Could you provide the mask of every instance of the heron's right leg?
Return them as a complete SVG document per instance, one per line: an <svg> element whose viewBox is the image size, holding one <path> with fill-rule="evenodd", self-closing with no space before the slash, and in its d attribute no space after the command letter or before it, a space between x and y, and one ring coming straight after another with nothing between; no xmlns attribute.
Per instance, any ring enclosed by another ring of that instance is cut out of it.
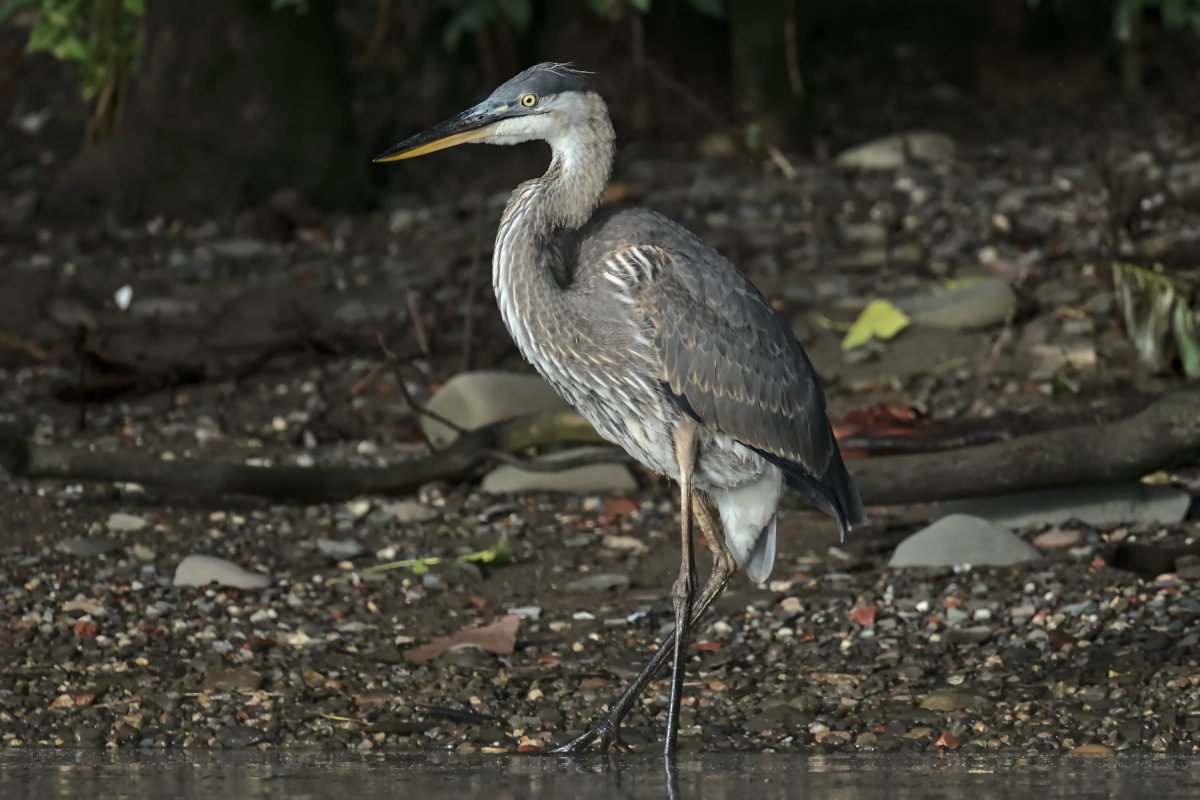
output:
<svg viewBox="0 0 1200 800"><path fill-rule="evenodd" d="M668 703L667 725L664 754L670 758L676 753L681 702L686 670L687 649L697 585L696 568L694 554L692 478L699 446L698 424L688 419L675 427L675 450L680 473L681 511L681 558L680 573L672 589L672 597L675 611L674 652Z"/></svg>
<svg viewBox="0 0 1200 800"><path fill-rule="evenodd" d="M645 688L674 652L675 637L673 631L662 643L650 661L596 725L578 737L551 751L557 753L578 753L593 742L599 742L601 752L607 752L611 746L619 740L618 734L621 723ZM725 542L723 533L701 496L693 494L692 507L713 556L712 572L692 606L691 623L696 623L710 606L724 591L736 568L736 563Z"/></svg>

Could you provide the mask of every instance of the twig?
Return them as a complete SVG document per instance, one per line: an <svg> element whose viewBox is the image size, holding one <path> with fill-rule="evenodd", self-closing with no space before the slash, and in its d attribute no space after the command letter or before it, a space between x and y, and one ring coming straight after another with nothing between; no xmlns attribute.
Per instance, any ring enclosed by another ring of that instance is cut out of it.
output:
<svg viewBox="0 0 1200 800"><path fill-rule="evenodd" d="M419 347L423 355L427 358L430 356L430 349L428 340L418 305L418 293L414 290L410 289L406 294L406 299L411 320L414 327L414 332L418 342Z"/></svg>
<svg viewBox="0 0 1200 800"><path fill-rule="evenodd" d="M645 71L666 88L675 93L717 129L723 131L738 146L745 150L745 143L740 131L734 125L724 118L681 82L673 77L652 58L644 55L643 64Z"/></svg>
<svg viewBox="0 0 1200 800"><path fill-rule="evenodd" d="M802 97L805 92L805 88L799 63L799 52L797 40L796 9L796 3L785 3L786 15L784 30L786 61L790 85L793 93L796 97Z"/></svg>
<svg viewBox="0 0 1200 800"><path fill-rule="evenodd" d="M413 398L407 387L399 361L387 345L381 333L377 330L376 334L379 345L387 360L391 364L394 376L401 394L407 404L414 414L427 417L432 420L448 427L460 435L467 433L465 429L441 415L427 409ZM432 449L436 449L422 428L421 430L422 436L428 446Z"/></svg>
<svg viewBox="0 0 1200 800"><path fill-rule="evenodd" d="M352 399L356 398L361 395L363 391L374 382L380 372L387 367L389 362L386 361L381 363L374 365L364 377L351 386L347 394Z"/></svg>
<svg viewBox="0 0 1200 800"><path fill-rule="evenodd" d="M794 180L798 174L794 167L782 152L774 145L768 144L766 148L768 155L780 170L786 179L790 180Z"/></svg>
<svg viewBox="0 0 1200 800"><path fill-rule="evenodd" d="M34 360L44 363L51 361L51 354L35 343L4 332L0 330L0 349L12 350L22 352Z"/></svg>
<svg viewBox="0 0 1200 800"><path fill-rule="evenodd" d="M392 0L378 0L376 19L364 51L354 64L354 70L362 70L374 63L378 58L385 42L390 28L390 20L392 4Z"/></svg>

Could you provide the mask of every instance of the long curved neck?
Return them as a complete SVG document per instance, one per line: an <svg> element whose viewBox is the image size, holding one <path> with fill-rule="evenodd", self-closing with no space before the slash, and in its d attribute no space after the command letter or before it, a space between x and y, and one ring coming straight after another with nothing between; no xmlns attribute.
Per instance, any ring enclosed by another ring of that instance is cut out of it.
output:
<svg viewBox="0 0 1200 800"><path fill-rule="evenodd" d="M555 257L548 247L556 236L584 225L600 203L612 168L615 136L605 106L598 99L590 106L583 125L573 128L550 142L554 153L551 164L544 176L519 184L508 202L498 230L493 259L493 285L503 319L526 358L535 362L537 334L530 327L538 318L547 322L565 312L566 294L552 274L549 258Z"/></svg>

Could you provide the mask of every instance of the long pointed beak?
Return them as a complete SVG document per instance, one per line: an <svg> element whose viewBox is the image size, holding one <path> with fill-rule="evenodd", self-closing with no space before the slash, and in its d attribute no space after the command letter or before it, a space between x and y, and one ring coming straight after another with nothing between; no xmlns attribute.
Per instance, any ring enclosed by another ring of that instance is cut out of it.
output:
<svg viewBox="0 0 1200 800"><path fill-rule="evenodd" d="M495 128L504 118L497 110L481 108L477 106L445 121L394 146L373 159L373 163L390 162L416 157L461 144L485 139L495 133Z"/></svg>

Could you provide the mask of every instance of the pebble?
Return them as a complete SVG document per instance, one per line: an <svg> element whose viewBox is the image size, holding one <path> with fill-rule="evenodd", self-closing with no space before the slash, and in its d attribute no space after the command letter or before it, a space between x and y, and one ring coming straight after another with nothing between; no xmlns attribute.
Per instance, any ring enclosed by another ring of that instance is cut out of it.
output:
<svg viewBox="0 0 1200 800"><path fill-rule="evenodd" d="M113 544L104 539L95 537L76 538L60 541L55 546L58 551L72 555L85 558L101 556L111 552L114 548Z"/></svg>
<svg viewBox="0 0 1200 800"><path fill-rule="evenodd" d="M880 138L851 148L839 154L836 158L837 166L873 170L893 169L903 166L911 159L936 164L949 164L956 159L956 142L948 135L932 131L911 131Z"/></svg>
<svg viewBox="0 0 1200 800"><path fill-rule="evenodd" d="M580 593L585 592L606 591L627 586L631 580L627 575L616 573L597 573L566 583L564 591Z"/></svg>
<svg viewBox="0 0 1200 800"><path fill-rule="evenodd" d="M1033 539L1032 544L1040 550L1046 551L1057 550L1064 550L1081 546L1085 542L1083 532L1077 530L1054 528L1040 534Z"/></svg>
<svg viewBox="0 0 1200 800"><path fill-rule="evenodd" d="M920 708L932 711L960 711L967 708L976 709L983 709L990 708L991 704L990 700L979 696L979 693L968 688L937 688L920 700Z"/></svg>
<svg viewBox="0 0 1200 800"><path fill-rule="evenodd" d="M261 674L247 665L238 667L220 668L206 672L201 683L201 690L207 692L237 691L242 692L253 692L262 687L263 679Z"/></svg>
<svg viewBox="0 0 1200 800"><path fill-rule="evenodd" d="M1115 751L1106 745L1098 743L1091 743L1078 746L1069 751L1068 755L1078 757L1101 758L1111 757L1115 755Z"/></svg>
<svg viewBox="0 0 1200 800"><path fill-rule="evenodd" d="M633 536L621 535L610 535L604 537L602 541L602 545L609 549L628 552L634 555L640 555L646 553L649 549L645 542L641 539Z"/></svg>
<svg viewBox="0 0 1200 800"><path fill-rule="evenodd" d="M967 564L974 566L1005 566L1041 559L1040 553L1028 543L1006 528L980 518L959 514L951 514L940 519L903 540L896 549L889 563L890 567L949 567Z"/></svg>
<svg viewBox="0 0 1200 800"><path fill-rule="evenodd" d="M155 550L141 543L136 543L131 547L131 551L135 558L142 561L153 561L158 556Z"/></svg>
<svg viewBox="0 0 1200 800"><path fill-rule="evenodd" d="M173 584L178 587L205 586L211 583L241 589L261 589L271 585L271 577L259 573L250 571L223 559L206 555L189 555L180 562L174 575Z"/></svg>
<svg viewBox="0 0 1200 800"><path fill-rule="evenodd" d="M110 515L107 521L107 526L110 531L115 531L128 532L141 530L150 524L146 519L135 515L117 512Z"/></svg>
<svg viewBox="0 0 1200 800"><path fill-rule="evenodd" d="M974 627L958 628L947 631L944 638L948 643L956 645L976 645L991 641L995 634L993 628L981 626L972 626Z"/></svg>
<svg viewBox="0 0 1200 800"><path fill-rule="evenodd" d="M324 555L338 561L356 558L365 552L365 546L356 539L338 539L318 538L316 543L319 551Z"/></svg>
<svg viewBox="0 0 1200 800"><path fill-rule="evenodd" d="M223 749L240 749L263 742L265 735L263 731L254 727L238 725L227 725L218 729L215 734L215 740Z"/></svg>
<svg viewBox="0 0 1200 800"><path fill-rule="evenodd" d="M432 508L416 500L403 500L398 502L386 503L380 506L379 511L401 523L418 523L428 521L438 516L437 512Z"/></svg>

